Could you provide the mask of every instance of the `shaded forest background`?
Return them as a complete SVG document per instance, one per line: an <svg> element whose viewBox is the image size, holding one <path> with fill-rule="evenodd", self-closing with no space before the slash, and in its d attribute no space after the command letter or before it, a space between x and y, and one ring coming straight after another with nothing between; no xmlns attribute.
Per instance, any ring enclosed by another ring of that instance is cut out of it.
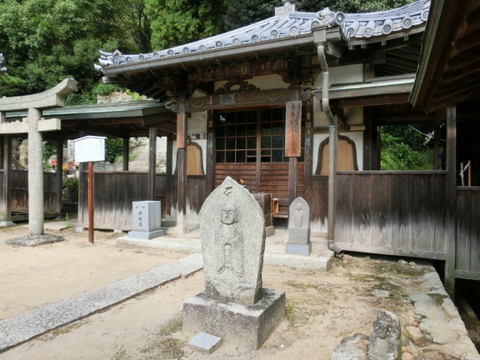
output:
<svg viewBox="0 0 480 360"><path fill-rule="evenodd" d="M8 72L0 77L0 96L17 96L40 92L50 88L66 78L75 78L79 83L77 91L68 97L67 105L96 103L97 95L105 95L117 90L129 91L110 84L103 84L100 73L95 71L93 65L99 57L99 50L111 52L118 48L124 54L146 53L186 43L241 27L274 15L274 8L283 4L281 0L102 0L0 0L0 53L4 54L5 62ZM430 168L431 146L424 145L424 136L408 127L381 128L383 146L382 157L382 168L390 170ZM318 12L327 6L334 11L350 13L378 11L400 7L415 0L294 0L298 11Z"/></svg>

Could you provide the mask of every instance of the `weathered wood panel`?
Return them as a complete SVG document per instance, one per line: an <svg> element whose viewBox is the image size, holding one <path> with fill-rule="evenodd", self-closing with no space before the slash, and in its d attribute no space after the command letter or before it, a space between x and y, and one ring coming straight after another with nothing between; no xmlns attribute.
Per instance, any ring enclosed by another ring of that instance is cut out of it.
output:
<svg viewBox="0 0 480 360"><path fill-rule="evenodd" d="M308 186L305 190L305 200L310 204L310 212L312 232L319 233L325 233L327 230L328 204L328 176L312 176L308 182ZM349 207L348 199L343 199L342 193L338 193L340 197L337 206L344 206ZM339 187L348 186L348 184L338 184ZM338 219L336 220L342 221L342 219ZM342 230L344 227L340 227ZM350 216L351 212L349 212Z"/></svg>
<svg viewBox="0 0 480 360"><path fill-rule="evenodd" d="M395 172L370 171L360 172L339 172L337 176L337 202L335 236L335 244L341 249L354 251L437 259L446 259L446 250L444 235L444 226L445 208L438 202L445 198L446 173L441 171Z"/></svg>
<svg viewBox="0 0 480 360"><path fill-rule="evenodd" d="M96 229L109 229L132 230L132 202L150 200L148 193L148 173L144 172L95 172L94 182L95 186L95 210L94 225ZM157 174L155 185L155 200L162 200L162 218L167 217L171 220L176 218L177 183L176 176L172 176L171 189L166 188L166 175ZM206 176L189 176L187 182L187 203L192 211L198 213L206 197ZM78 222L79 226L88 226L87 183L79 185L85 188L84 195L79 197L79 203Z"/></svg>
<svg viewBox="0 0 480 360"><path fill-rule="evenodd" d="M26 171L16 170L12 172L11 202L11 212L28 213L28 172ZM56 208L56 203L57 199L60 194L57 194L56 179L56 173L44 173L44 212L54 215Z"/></svg>
<svg viewBox="0 0 480 360"><path fill-rule="evenodd" d="M457 216L456 269L455 273L457 278L480 280L480 187L457 187Z"/></svg>
<svg viewBox="0 0 480 360"><path fill-rule="evenodd" d="M94 195L95 208L94 227L100 229L108 229L131 230L132 222L132 202L148 200L148 173L144 172L95 172L94 176L95 196ZM78 220L79 226L88 226L88 207L87 194L88 180L79 185L86 190L79 193ZM165 195L164 180L165 175L157 175L156 190L163 195ZM166 210L162 206L162 213Z"/></svg>

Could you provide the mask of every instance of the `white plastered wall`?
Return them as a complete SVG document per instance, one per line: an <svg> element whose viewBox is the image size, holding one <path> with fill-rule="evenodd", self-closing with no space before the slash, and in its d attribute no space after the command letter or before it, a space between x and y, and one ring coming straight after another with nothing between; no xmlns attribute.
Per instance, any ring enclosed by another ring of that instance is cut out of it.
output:
<svg viewBox="0 0 480 360"><path fill-rule="evenodd" d="M363 65L360 64L346 66L334 67L329 68L329 85L338 84L354 83L363 81ZM316 171L318 163L318 153L320 144L328 137L327 128L328 130L328 120L325 115L321 110L319 100L314 100L313 111L314 109L314 119L313 126L317 128L325 127L326 133L318 134L314 134L313 140L312 175ZM356 149L358 169L363 171L363 132L347 132L339 134L349 138L355 143ZM345 108L345 116L348 126L364 124L363 111L363 107L356 107L354 108ZM323 86L321 73L313 83L320 88Z"/></svg>
<svg viewBox="0 0 480 360"><path fill-rule="evenodd" d="M187 137L193 142L200 146L202 150L202 164L205 175L206 173L207 139L207 111L202 111L200 112L195 112L190 114L187 121ZM177 144L176 139L173 143L173 151L172 156L173 168L174 173L176 169L177 159Z"/></svg>
<svg viewBox="0 0 480 360"><path fill-rule="evenodd" d="M355 143L357 159L358 170L363 170L363 132L347 132L345 133L340 133L340 135L347 137ZM317 168L318 162L318 156L320 144L328 137L328 133L323 134L315 134L313 138L313 154L312 160L313 158L312 174L314 174Z"/></svg>

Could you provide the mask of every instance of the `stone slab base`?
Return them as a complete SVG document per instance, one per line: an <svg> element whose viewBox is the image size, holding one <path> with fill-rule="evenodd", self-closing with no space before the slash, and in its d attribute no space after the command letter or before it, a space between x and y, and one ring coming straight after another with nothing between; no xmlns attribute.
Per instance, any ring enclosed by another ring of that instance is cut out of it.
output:
<svg viewBox="0 0 480 360"><path fill-rule="evenodd" d="M312 248L312 247L311 243L304 245L306 244L296 244L287 242L286 245L286 253L291 254L302 255L309 256L311 252Z"/></svg>
<svg viewBox="0 0 480 360"><path fill-rule="evenodd" d="M189 341L187 345L188 346L193 349L201 352L207 354L209 354L216 350L222 343L222 338L209 334L203 332L199 332L196 336Z"/></svg>
<svg viewBox="0 0 480 360"><path fill-rule="evenodd" d="M285 311L285 293L277 290L262 289L262 299L254 305L246 305L222 302L210 298L203 292L185 301L183 307L183 330L187 332L196 333L200 331L215 335L230 343L252 349L257 349L264 343L284 317Z"/></svg>
<svg viewBox="0 0 480 360"><path fill-rule="evenodd" d="M131 231L128 233L129 237L133 238L146 239L151 239L166 235L165 234L165 230L163 229L162 229L154 231L148 232Z"/></svg>

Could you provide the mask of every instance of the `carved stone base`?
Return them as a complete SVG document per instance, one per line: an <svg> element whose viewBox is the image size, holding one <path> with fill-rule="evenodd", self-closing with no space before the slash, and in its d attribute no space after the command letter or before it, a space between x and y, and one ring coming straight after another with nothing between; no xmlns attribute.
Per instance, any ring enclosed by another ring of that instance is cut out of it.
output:
<svg viewBox="0 0 480 360"><path fill-rule="evenodd" d="M221 302L207 297L204 292L186 300L183 306L183 330L187 332L196 333L201 331L215 335L230 343L252 349L257 349L264 343L284 317L285 311L285 293L281 291L266 289L262 289L262 299L253 305L245 305L234 303Z"/></svg>
<svg viewBox="0 0 480 360"><path fill-rule="evenodd" d="M160 237L165 235L165 229L161 229L159 230L149 232L143 231L132 231L128 232L128 236L131 238L145 239L148 240L155 238Z"/></svg>
<svg viewBox="0 0 480 360"><path fill-rule="evenodd" d="M312 244L311 243L305 244L298 244L287 242L286 245L286 253L290 254L301 255L309 256L311 252L312 248Z"/></svg>

